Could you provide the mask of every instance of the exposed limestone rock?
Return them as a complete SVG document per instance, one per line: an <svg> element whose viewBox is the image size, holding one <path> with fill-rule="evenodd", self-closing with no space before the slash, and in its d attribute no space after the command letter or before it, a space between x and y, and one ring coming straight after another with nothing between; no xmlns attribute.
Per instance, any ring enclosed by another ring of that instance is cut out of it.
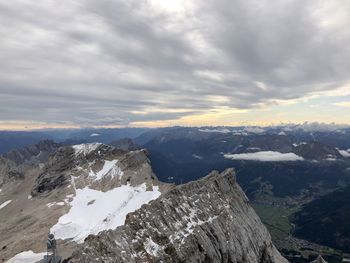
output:
<svg viewBox="0 0 350 263"><path fill-rule="evenodd" d="M315 260L310 263L327 263L327 260L326 262L320 254L319 257Z"/></svg>
<svg viewBox="0 0 350 263"><path fill-rule="evenodd" d="M26 171L39 163L47 161L49 154L58 149L59 144L49 140L45 140L40 142L37 144L28 146L21 149L16 149L12 150L7 153L0 156L0 187L7 183L23 180L25 175Z"/></svg>
<svg viewBox="0 0 350 263"><path fill-rule="evenodd" d="M0 204L12 200L6 207L0 210L0 262L4 262L22 251L33 251L37 253L46 251L45 243L48 232L57 224L60 218L70 212L72 208L72 202L77 196L77 192L85 188L93 189L99 192L113 191L116 187L128 185L137 187L141 184L146 184L146 191L151 190L153 185L163 193L173 186L159 182L153 173L145 150L141 150L130 152L119 150L107 145L96 143L62 147L52 154L43 165L33 164L35 165L23 164L18 166L11 160L0 157L0 184L4 179L6 174L6 182L1 186ZM71 255L77 243L70 239L58 239L59 254L65 257ZM20 181L13 178L22 176L16 172L18 167L23 167L23 177ZM90 207L96 205L94 199L89 199L85 206ZM114 202L104 204L116 210ZM13 179L9 180L8 175L12 175ZM126 201L134 196L127 196ZM135 200L141 204L143 200Z"/></svg>
<svg viewBox="0 0 350 263"><path fill-rule="evenodd" d="M60 148L49 160L45 167L44 171L37 179L32 191L32 196L47 194L51 191L68 185L73 181L78 188L82 188L89 185L89 188L107 191L119 186L127 184L134 186L144 183L148 185L159 185L158 181L152 171L146 150L131 151L131 152L120 150L108 145L96 143L84 144L71 147L69 146Z"/></svg>
<svg viewBox="0 0 350 263"><path fill-rule="evenodd" d="M14 181L19 180L24 178L24 175L21 168L17 166L14 162L8 159L4 158L0 156L0 187L5 184Z"/></svg>
<svg viewBox="0 0 350 263"><path fill-rule="evenodd" d="M27 163L43 162L47 160L49 154L53 152L58 149L61 145L51 140L42 140L36 144L32 145L19 149L14 149L3 155L3 157L13 161L14 162L18 165L20 164Z"/></svg>
<svg viewBox="0 0 350 263"><path fill-rule="evenodd" d="M68 171L74 167L74 150L70 147L63 147L58 150L49 160L45 165L44 172L40 175L38 177L31 193L32 196L36 196L39 194L47 193L53 190L66 185L70 184L70 177Z"/></svg>
<svg viewBox="0 0 350 263"><path fill-rule="evenodd" d="M281 256L272 243L270 235L250 205L247 198L241 189L236 183L233 169L229 169L220 174L215 171L204 178L197 181L175 187L155 200L135 212L128 215L125 225L112 230L102 232L96 236L90 235L82 246L67 260L71 262L128 262L132 263L157 262L210 262L263 263L284 263L289 262Z"/></svg>

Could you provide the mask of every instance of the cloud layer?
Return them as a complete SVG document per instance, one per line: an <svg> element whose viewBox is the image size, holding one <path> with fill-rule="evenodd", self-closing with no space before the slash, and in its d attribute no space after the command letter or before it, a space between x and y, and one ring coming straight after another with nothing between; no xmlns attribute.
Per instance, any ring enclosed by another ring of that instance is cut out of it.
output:
<svg viewBox="0 0 350 263"><path fill-rule="evenodd" d="M260 152L249 153L233 154L225 154L224 157L228 159L237 160L245 160L256 161L269 162L290 161L300 161L304 160L303 158L293 153L283 153L271 151L262 151Z"/></svg>
<svg viewBox="0 0 350 263"><path fill-rule="evenodd" d="M350 52L350 1L342 0L335 3L328 1L292 1L242 0L174 1L174 6L163 1L79 0L75 1L41 0L15 0L0 2L0 121L28 121L48 123L83 125L127 125L135 123L178 119L218 109L250 109L333 91L349 84Z"/></svg>

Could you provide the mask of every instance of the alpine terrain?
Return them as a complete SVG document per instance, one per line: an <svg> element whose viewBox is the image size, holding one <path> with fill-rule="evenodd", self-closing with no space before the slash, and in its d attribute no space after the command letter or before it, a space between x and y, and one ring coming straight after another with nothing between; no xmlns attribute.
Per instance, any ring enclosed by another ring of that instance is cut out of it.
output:
<svg viewBox="0 0 350 263"><path fill-rule="evenodd" d="M248 199L236 182L234 170L229 169L221 173L215 171L200 180L177 186L159 182L153 173L146 150L125 151L100 143L90 143L78 145L46 148L46 158L36 158L28 155L25 159L30 161L18 162L18 165L5 154L2 158L1 170L0 215L0 247L2 262L36 262L42 260L46 250L46 238L48 233L53 233L57 240L58 254L68 262L252 262L288 262L279 253L273 244L269 233L250 205Z"/></svg>

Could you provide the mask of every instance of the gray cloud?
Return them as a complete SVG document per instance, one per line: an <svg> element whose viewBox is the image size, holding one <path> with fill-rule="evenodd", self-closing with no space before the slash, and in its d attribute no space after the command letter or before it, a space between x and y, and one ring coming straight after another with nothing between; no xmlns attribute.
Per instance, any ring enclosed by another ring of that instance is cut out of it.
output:
<svg viewBox="0 0 350 263"><path fill-rule="evenodd" d="M98 1L86 0L64 2L52 0L46 1L14 1L0 2L0 120L22 120L90 125L127 124L131 122L174 119L222 106L247 109L274 100L296 99L317 91L334 89L349 82L350 52L350 2L342 0L332 4L327 1L301 1L221 0L193 1L194 8L177 16L154 9L145 1L102 0Z"/></svg>

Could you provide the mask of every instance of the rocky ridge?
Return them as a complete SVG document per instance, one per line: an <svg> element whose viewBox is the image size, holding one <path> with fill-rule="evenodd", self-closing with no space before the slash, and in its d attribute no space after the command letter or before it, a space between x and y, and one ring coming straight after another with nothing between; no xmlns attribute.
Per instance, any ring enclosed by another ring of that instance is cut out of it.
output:
<svg viewBox="0 0 350 263"><path fill-rule="evenodd" d="M111 146L99 143L93 143L62 147L50 155L44 163L39 161L32 165L16 165L14 161L4 158L0 159L3 164L0 168L4 170L0 175L1 181L0 204L8 204L0 209L0 262L4 261L23 251L33 251L40 254L46 250L45 241L48 231L58 230L64 238L66 232L71 233L71 227L75 229L77 234L87 224L93 223L91 233L123 223L123 216L111 217L111 213L115 215L121 209L125 213L133 211L146 202L170 188L171 185L160 183L153 173L146 150L130 151L118 150ZM58 240L58 245L62 256L68 255L76 245L76 239L70 238ZM87 221L80 225L81 218L69 218L75 211L88 213L95 208L99 210L98 217L94 219L102 221L94 222L91 216L84 217ZM26 167L21 176L21 180L2 180L9 177L9 171L17 167ZM125 202L131 202L130 206L116 203L120 198L120 194L126 194ZM101 208L100 204L104 204L108 200L107 206ZM95 195L86 201L84 198L90 198L91 193ZM64 221L68 217L71 222ZM84 237L85 233L80 235Z"/></svg>
<svg viewBox="0 0 350 263"><path fill-rule="evenodd" d="M270 235L250 205L248 199L236 182L234 170L229 169L220 174L216 170L204 178L184 185L177 186L142 208L128 215L125 224L117 229L100 232L97 236L90 235L78 250L74 252L67 262L130 262L134 263L149 262L184 262L188 263L197 262L280 263L289 262L281 256L273 244Z"/></svg>
<svg viewBox="0 0 350 263"><path fill-rule="evenodd" d="M43 140L36 144L25 147L21 149L14 149L0 156L0 189L4 184L11 183L15 183L19 181L24 179L26 171L32 169L33 167L46 162L48 159L50 154L58 149L61 145L49 140Z"/></svg>
<svg viewBox="0 0 350 263"><path fill-rule="evenodd" d="M105 191L110 190L116 187L127 184L134 186L144 183L148 185L159 185L158 181L153 172L148 158L147 151L143 150L131 151L130 152L114 148L114 147L100 143L92 143L64 147L60 148L49 160L46 165L43 173L39 175L31 192L32 196L45 195L55 189L67 186L73 182L78 188L82 188L88 185L90 188Z"/></svg>
<svg viewBox="0 0 350 263"><path fill-rule="evenodd" d="M5 154L3 154L3 157L12 161L18 165L26 163L32 163L30 164L41 162L45 162L50 154L55 151L60 147L62 146L62 145L51 140L42 140L36 144L32 145L19 149L14 149Z"/></svg>

